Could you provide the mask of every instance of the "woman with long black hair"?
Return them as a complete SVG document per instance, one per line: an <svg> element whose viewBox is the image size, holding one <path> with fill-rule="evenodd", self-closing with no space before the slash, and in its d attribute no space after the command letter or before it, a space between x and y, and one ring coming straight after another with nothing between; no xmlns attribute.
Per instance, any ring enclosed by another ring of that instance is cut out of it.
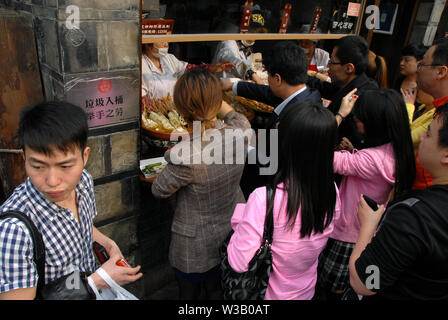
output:
<svg viewBox="0 0 448 320"><path fill-rule="evenodd" d="M366 195L380 204L386 204L391 197L395 198L399 197L411 189L415 178L415 163L408 116L405 103L401 95L393 89L378 89L365 91L357 100L354 106L353 112L358 130L364 137L366 148L350 152L345 150L335 152L334 159L334 172L344 176L341 182L340 189L342 208L341 218L335 225L335 230L319 260L319 271L318 288L319 298L324 299L321 292L325 292L326 299L337 298L349 287L349 276L348 265L350 256L358 237L360 227L357 215L357 207L361 195ZM338 122L343 121L343 117L339 117ZM350 99L347 95L344 100Z"/></svg>
<svg viewBox="0 0 448 320"><path fill-rule="evenodd" d="M278 129L279 139L279 154L278 171L274 178L273 184L276 188L273 207L273 219L274 223L272 248L273 267L264 299L295 299L308 300L313 297L317 274L318 256L324 248L333 229L333 221L339 216L340 206L337 187L334 182L333 167L334 146L337 140L337 123L333 114L319 103L303 102L291 108L281 116ZM232 225L234 232L227 248L229 265L237 272L247 272L249 262L258 250L262 241L267 201L266 187L261 187L252 192L246 204L237 206L232 219Z"/></svg>

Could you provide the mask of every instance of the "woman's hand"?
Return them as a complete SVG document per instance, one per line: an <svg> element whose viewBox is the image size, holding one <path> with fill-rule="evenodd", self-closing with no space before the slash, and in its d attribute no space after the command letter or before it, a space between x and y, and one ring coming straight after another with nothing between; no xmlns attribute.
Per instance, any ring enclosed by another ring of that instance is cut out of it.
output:
<svg viewBox="0 0 448 320"><path fill-rule="evenodd" d="M352 152L354 148L352 144L348 138L344 137L343 137L339 146L338 150L346 150L350 152Z"/></svg>
<svg viewBox="0 0 448 320"><path fill-rule="evenodd" d="M226 61L225 62L221 62L214 64L209 65L208 69L211 73L215 73L224 71L229 72L236 67L235 66L232 62Z"/></svg>
<svg viewBox="0 0 448 320"><path fill-rule="evenodd" d="M406 104L410 104L414 105L416 100L418 90L415 86L414 88L410 88L406 89L401 88L400 90L402 94L404 100Z"/></svg>
<svg viewBox="0 0 448 320"><path fill-rule="evenodd" d="M358 90L355 88L346 95L342 100L342 102L338 112L338 114L344 118L348 116L351 112L358 98L358 96L354 93Z"/></svg>

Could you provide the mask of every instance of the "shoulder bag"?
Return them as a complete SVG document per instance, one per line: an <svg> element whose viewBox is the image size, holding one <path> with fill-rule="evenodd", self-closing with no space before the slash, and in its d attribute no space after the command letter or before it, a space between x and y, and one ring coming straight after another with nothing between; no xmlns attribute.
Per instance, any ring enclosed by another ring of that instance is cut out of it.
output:
<svg viewBox="0 0 448 320"><path fill-rule="evenodd" d="M273 206L275 191L272 186L267 186L267 208L262 242L259 249L249 263L247 272L239 273L233 270L228 261L227 248L234 231L232 230L227 237L220 249L221 263L221 279L224 297L225 300L263 300L266 292L269 280L269 276L272 268L272 255L271 248L273 232Z"/></svg>
<svg viewBox="0 0 448 320"><path fill-rule="evenodd" d="M38 276L38 282L36 292L36 298L40 300L95 300L95 295L88 284L87 280L88 274L76 270L71 273L49 283L45 285L45 247L42 238L42 236L30 218L24 214L18 211L8 211L0 215L0 219L15 218L23 222L29 231L31 235L34 246L34 256L33 260L36 265Z"/></svg>

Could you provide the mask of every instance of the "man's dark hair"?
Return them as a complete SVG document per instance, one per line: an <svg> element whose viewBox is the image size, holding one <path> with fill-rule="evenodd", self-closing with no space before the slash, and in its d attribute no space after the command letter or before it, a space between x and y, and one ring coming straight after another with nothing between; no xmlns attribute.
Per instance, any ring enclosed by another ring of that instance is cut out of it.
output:
<svg viewBox="0 0 448 320"><path fill-rule="evenodd" d="M338 48L336 54L336 55L340 62L344 64L351 63L355 66L355 74L358 75L363 73L367 70L368 64L369 49L366 41L363 37L359 36L347 36L337 40L334 46Z"/></svg>
<svg viewBox="0 0 448 320"><path fill-rule="evenodd" d="M279 74L283 80L290 85L297 85L305 83L308 78L307 74L308 62L305 52L295 43L291 41L283 41L274 45L263 57L263 63L268 73L272 76Z"/></svg>
<svg viewBox="0 0 448 320"><path fill-rule="evenodd" d="M435 41L433 45L437 46L433 54L433 64L438 64L448 66L448 38L442 38Z"/></svg>
<svg viewBox="0 0 448 320"><path fill-rule="evenodd" d="M415 57L417 61L422 60L424 55L428 48L425 46L421 44L419 44L411 43L403 48L401 51L401 55L404 56L411 56Z"/></svg>
<svg viewBox="0 0 448 320"><path fill-rule="evenodd" d="M78 146L82 153L87 144L88 128L87 116L83 109L68 102L55 101L41 103L35 106L27 107L22 110L19 122L18 137L20 146L25 152L25 146L35 151L42 153L46 155L50 155L54 149L61 151L65 153L69 150L73 150Z"/></svg>

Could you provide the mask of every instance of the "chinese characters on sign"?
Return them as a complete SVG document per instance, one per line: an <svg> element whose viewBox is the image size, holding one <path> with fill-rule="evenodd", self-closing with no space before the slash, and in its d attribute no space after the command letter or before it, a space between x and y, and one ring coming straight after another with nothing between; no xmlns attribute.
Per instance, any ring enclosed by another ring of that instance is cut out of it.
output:
<svg viewBox="0 0 448 320"><path fill-rule="evenodd" d="M348 16L346 11L344 10L335 10L333 14L333 16L330 23L330 33L339 34L351 33L355 25L356 19L356 18Z"/></svg>
<svg viewBox="0 0 448 320"><path fill-rule="evenodd" d="M357 3L349 2L347 12L347 16L349 16L358 17L360 12L361 4L362 3Z"/></svg>
<svg viewBox="0 0 448 320"><path fill-rule="evenodd" d="M174 20L170 19L143 19L142 22L142 35L158 35L171 34L173 30L174 24Z"/></svg>
<svg viewBox="0 0 448 320"><path fill-rule="evenodd" d="M124 100L122 95L119 96L111 97L110 96L93 98L86 99L84 107L86 111L88 116L88 120L91 122L96 119L101 120L104 118L114 118L116 117L121 119L123 115L123 104Z"/></svg>
<svg viewBox="0 0 448 320"><path fill-rule="evenodd" d="M352 22L342 21L334 21L333 20L332 25L333 32L339 31L343 31L343 33L351 31L352 27L353 29L353 24Z"/></svg>
<svg viewBox="0 0 448 320"><path fill-rule="evenodd" d="M137 93L139 89L135 87L139 84L131 76L127 77L119 76L120 77L103 78L99 78L88 80L77 80L67 93L67 100L83 108L87 114L89 128L137 120L139 119L139 102Z"/></svg>

